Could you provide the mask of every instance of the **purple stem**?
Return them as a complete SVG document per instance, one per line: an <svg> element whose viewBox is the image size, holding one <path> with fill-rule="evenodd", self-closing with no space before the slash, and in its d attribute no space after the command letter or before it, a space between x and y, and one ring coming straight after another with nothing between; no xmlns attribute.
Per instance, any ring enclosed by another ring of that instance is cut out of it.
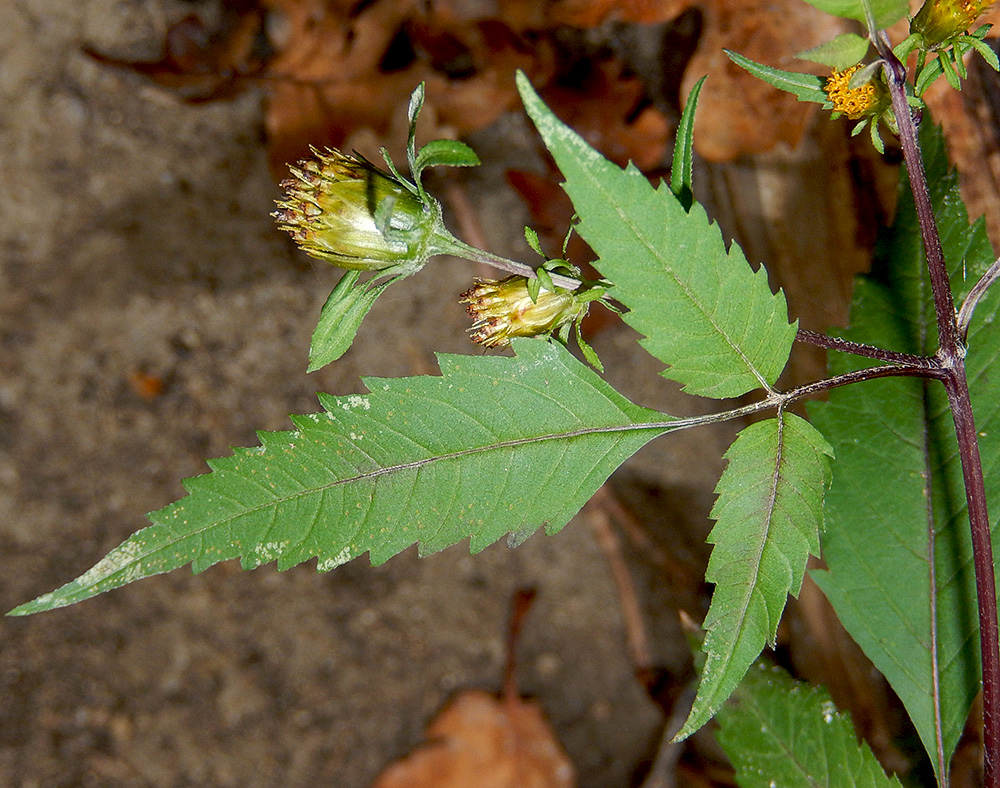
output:
<svg viewBox="0 0 1000 788"><path fill-rule="evenodd" d="M799 329L796 336L797 340L823 348L845 352L894 364L927 368L936 367L937 361L930 357L898 352L804 329Z"/></svg>
<svg viewBox="0 0 1000 788"><path fill-rule="evenodd" d="M880 35L874 40L885 65L885 72L922 235L934 301L940 347L936 355L940 364L954 421L965 486L972 539L981 643L984 717L984 788L1000 788L1000 772L996 769L1000 758L1000 639L998 635L997 602L991 537L980 453L964 363L965 349L961 342L949 280L941 243L933 213L926 176L919 150L915 125L905 94L905 69Z"/></svg>

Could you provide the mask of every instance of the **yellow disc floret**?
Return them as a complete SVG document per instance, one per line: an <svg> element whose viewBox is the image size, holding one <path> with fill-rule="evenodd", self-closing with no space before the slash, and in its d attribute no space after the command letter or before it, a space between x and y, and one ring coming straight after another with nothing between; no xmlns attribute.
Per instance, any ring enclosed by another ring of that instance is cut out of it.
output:
<svg viewBox="0 0 1000 788"><path fill-rule="evenodd" d="M855 88L850 87L851 76L858 71L861 66L857 65L842 71L833 70L831 75L826 81L823 88L833 106L833 111L846 115L849 119L856 120L874 114L882 109L879 94L875 86L871 81Z"/></svg>

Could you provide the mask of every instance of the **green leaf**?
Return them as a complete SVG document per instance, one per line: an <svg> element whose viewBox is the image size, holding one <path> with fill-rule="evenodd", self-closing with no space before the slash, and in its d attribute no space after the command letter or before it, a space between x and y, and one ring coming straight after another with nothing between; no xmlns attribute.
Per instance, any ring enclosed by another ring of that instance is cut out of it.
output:
<svg viewBox="0 0 1000 788"><path fill-rule="evenodd" d="M819 63L830 67L839 71L843 71L859 63L865 56L869 47L868 39L854 33L843 33L830 41L796 55L797 58Z"/></svg>
<svg viewBox="0 0 1000 788"><path fill-rule="evenodd" d="M677 128L671 171L670 188L687 211L693 203L693 142L694 120L699 96L707 76L701 78L690 91Z"/></svg>
<svg viewBox="0 0 1000 788"><path fill-rule="evenodd" d="M826 403L809 407L814 423L828 436L837 454L834 485L827 497L823 555L829 571L813 573L847 630L889 682L905 706L941 781L980 683L975 589L964 490L950 412L941 385L912 378L893 378L834 390ZM936 348L936 322L915 211L904 172L901 178L896 224L881 237L872 275L857 281L847 337L906 352L932 355ZM926 115L920 133L931 193L957 303L994 260L981 220L970 228L940 133ZM984 465L987 494L994 507L1000 498L1000 377L990 370L1000 352L1000 290L994 288L976 312L966 363ZM856 357L831 353L830 372L841 373L863 366ZM934 721L938 711L941 719L940 737Z"/></svg>
<svg viewBox="0 0 1000 788"><path fill-rule="evenodd" d="M986 62L994 71L1000 71L1000 61L997 54L990 45L985 42L974 35L971 35L960 39L960 42L967 47L975 50Z"/></svg>
<svg viewBox="0 0 1000 788"><path fill-rule="evenodd" d="M825 689L794 681L780 668L759 664L751 669L733 697L733 702L719 712L720 729L717 739L736 770L736 784L743 788L900 788L899 780L886 775L866 743L858 744L849 715L839 712Z"/></svg>
<svg viewBox="0 0 1000 788"><path fill-rule="evenodd" d="M669 430L671 418L628 402L559 344L521 338L514 341L517 357L439 355L442 376L365 380L370 394L320 398L327 412L294 417L295 431L260 434L261 445L208 463L214 472L185 481L189 496L149 516L154 524L136 533L78 579L12 611L27 614L68 605L133 581L190 564L196 573L224 560L240 557L245 570L276 560L281 571L315 556L323 572L367 552L376 565L416 542L426 554L471 537L471 550L476 553L506 534L544 526L549 534L559 531L623 460L652 438Z"/></svg>
<svg viewBox="0 0 1000 788"><path fill-rule="evenodd" d="M695 204L688 213L664 183L655 189L632 164L625 171L605 159L551 113L534 91L523 72L518 74L518 85L526 107L566 179L564 186L579 217L578 231L600 257L595 267L615 285L614 297L630 309L623 319L646 337L640 342L650 353L671 366L662 374L685 385L687 392L715 397L734 397L759 387L769 388L785 366L797 326L789 324L784 295L771 293L765 270L753 271L735 242L728 251L718 227L710 222L703 208Z"/></svg>
<svg viewBox="0 0 1000 788"><path fill-rule="evenodd" d="M759 422L743 429L725 456L730 461L716 488L718 498L711 514L717 521L707 541L715 545L705 577L716 585L712 602L703 626L706 632L703 648L707 655L693 709L677 738L685 738L704 724L724 703L766 644L773 642L788 593L798 595L809 555L819 553L819 533L822 527L824 489L829 485L831 448L817 430L801 418L784 412L777 418Z"/></svg>
<svg viewBox="0 0 1000 788"><path fill-rule="evenodd" d="M795 72L785 71L758 63L730 50L724 50L728 57L735 63L758 78L777 88L793 94L801 101L825 104L829 100L823 89L826 80L821 77Z"/></svg>
<svg viewBox="0 0 1000 788"><path fill-rule="evenodd" d="M907 0L869 0L877 28L883 28L888 27L905 16L909 11L909 6ZM811 5L829 14L865 22L864 0L805 0Z"/></svg>
<svg viewBox="0 0 1000 788"><path fill-rule="evenodd" d="M357 285L360 271L347 271L330 294L321 312L320 318L311 338L308 372L313 372L340 358L351 346L361 323L378 297L398 279L393 278L378 286L368 282Z"/></svg>
<svg viewBox="0 0 1000 788"><path fill-rule="evenodd" d="M417 154L413 164L412 177L419 183L424 168L436 166L470 167L477 166L481 163L476 153L467 144L453 140L439 139L430 141L421 148Z"/></svg>
<svg viewBox="0 0 1000 788"><path fill-rule="evenodd" d="M418 117L423 105L425 96L425 84L421 81L412 92L409 100L407 114L408 120L407 163L412 173L415 168L416 158L416 128ZM419 179L414 176L414 182L420 187Z"/></svg>

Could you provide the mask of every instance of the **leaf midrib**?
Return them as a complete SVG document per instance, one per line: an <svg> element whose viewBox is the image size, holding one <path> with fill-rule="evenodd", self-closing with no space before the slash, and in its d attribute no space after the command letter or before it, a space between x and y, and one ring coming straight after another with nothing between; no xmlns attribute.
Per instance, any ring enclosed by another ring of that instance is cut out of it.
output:
<svg viewBox="0 0 1000 788"><path fill-rule="evenodd" d="M784 414L778 417L775 467L772 477L771 491L767 505L767 512L759 550L757 551L752 580L747 586L747 592L744 596L739 611L739 625L734 643L738 642L743 636L748 616L747 612L751 600L756 592L765 550L771 527L778 495L777 490L780 483L780 473L783 457L784 425ZM723 662L723 675L732 662L735 652L735 647L728 651Z"/></svg>
<svg viewBox="0 0 1000 788"><path fill-rule="evenodd" d="M302 497L319 493L337 486L382 476L415 468L421 468L435 463L490 451L498 451L534 443L572 439L591 435L651 431L668 432L674 425L670 422L582 428L561 433L515 439L438 455L382 468L348 478L335 480L286 495L213 521L200 528L181 534L164 544L159 544L156 549L136 554L133 559L102 580L112 577L143 559L168 549L181 540L201 535L215 528L224 526L242 517L267 510ZM155 523L164 527L171 527L166 523ZM174 506L182 506L184 498Z"/></svg>

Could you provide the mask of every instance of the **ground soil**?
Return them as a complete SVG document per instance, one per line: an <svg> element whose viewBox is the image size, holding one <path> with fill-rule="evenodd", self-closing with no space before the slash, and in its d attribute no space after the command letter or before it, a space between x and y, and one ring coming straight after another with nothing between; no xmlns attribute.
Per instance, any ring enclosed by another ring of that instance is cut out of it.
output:
<svg viewBox="0 0 1000 788"><path fill-rule="evenodd" d="M84 45L122 57L154 58L167 26L187 5L166 0L3 0L0 10L0 606L4 611L77 576L145 522L142 515L185 494L180 479L207 471L204 460L256 442L255 430L290 428L286 413L317 411L316 391L347 393L363 390L358 376L428 373L435 369L432 351L474 352L464 335L467 319L455 296L469 285L470 270L457 261L438 261L375 307L349 355L319 374L305 374L309 334L337 272L304 258L268 217L277 193L262 141L261 96L251 91L231 101L188 106L135 75L99 64L81 53ZM280 574L271 565L246 574L230 563L193 577L186 570L151 579L71 608L26 619L0 619L0 786L53 788L76 786L329 786L363 788L384 764L418 744L429 716L460 688L500 689L509 598L518 586L540 590L519 650L521 690L540 699L586 787L629 785L656 748L666 722L634 675L610 572L587 523L579 517L555 538L537 535L515 551L499 544L471 558L464 544L422 560L411 550L375 569L364 558L324 575L308 564ZM628 462L615 483L655 503L655 527L702 536L728 434L677 435ZM614 361L609 377L642 404L684 412L676 392L621 326L596 337L597 351ZM503 183L503 140L523 122L477 139L488 165L465 183L496 251L519 251L490 217L522 211ZM676 622L676 606L638 556L632 555L658 664L681 673L689 659ZM693 548L678 557L700 571L706 550Z"/></svg>

